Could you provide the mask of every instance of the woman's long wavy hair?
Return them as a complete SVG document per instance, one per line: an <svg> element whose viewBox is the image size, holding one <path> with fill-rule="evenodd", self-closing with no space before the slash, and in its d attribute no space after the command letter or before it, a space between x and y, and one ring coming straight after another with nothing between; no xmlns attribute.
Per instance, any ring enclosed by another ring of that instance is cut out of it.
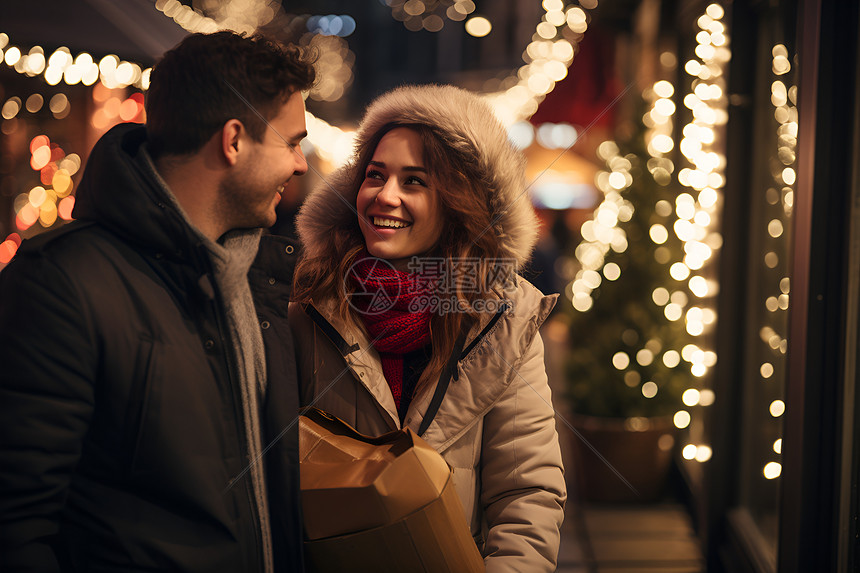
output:
<svg viewBox="0 0 860 573"><path fill-rule="evenodd" d="M448 281L455 291L445 295L459 300L459 308L466 308L468 312L433 313L430 322L432 353L428 364L417 383L414 396L424 392L439 377L453 351L459 334L465 329L470 329L478 320L480 314L473 309L473 303L480 298L492 297L493 277L499 274L493 267L499 263L500 248L495 231L489 191L489 183L475 165L475 153L470 155L446 145L442 137L428 125L389 123L379 130L357 152L352 171L355 175L347 197L354 202L364 178L366 169L379 142L385 134L395 128L404 127L417 132L423 144L423 160L439 194L444 225L439 242L426 256L446 259L448 273L452 270L451 261L466 260L477 266L477 287L472 281L465 289L462 281ZM348 226L334 229L320 256L313 258L302 258L294 271L293 301L309 302L332 298L337 301L336 312L345 323L366 331L350 302L353 287L346 275L366 245L356 217Z"/></svg>

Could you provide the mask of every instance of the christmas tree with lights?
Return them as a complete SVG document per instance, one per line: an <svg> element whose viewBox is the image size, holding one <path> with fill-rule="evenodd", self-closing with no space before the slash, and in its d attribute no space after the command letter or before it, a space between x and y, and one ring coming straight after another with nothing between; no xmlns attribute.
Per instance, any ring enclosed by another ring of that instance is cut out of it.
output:
<svg viewBox="0 0 860 573"><path fill-rule="evenodd" d="M690 194L682 193L673 177L674 165L663 154L671 149L670 127L653 121L662 117L655 110L661 98L651 91L652 109L644 115L651 125L641 124L626 141L604 142L597 151L607 168L598 175L597 184L605 196L592 218L582 226L582 239L574 254L581 267L568 289L569 351L566 367L567 399L576 414L620 418L670 416L681 412L683 394L696 385L695 368L701 351L694 343L694 335L702 334L702 309L691 305L695 296L691 291L707 285L705 277L691 275L710 255L710 250L694 236L699 226L686 213L697 214L697 203ZM709 250L697 262L695 254L699 245Z"/></svg>

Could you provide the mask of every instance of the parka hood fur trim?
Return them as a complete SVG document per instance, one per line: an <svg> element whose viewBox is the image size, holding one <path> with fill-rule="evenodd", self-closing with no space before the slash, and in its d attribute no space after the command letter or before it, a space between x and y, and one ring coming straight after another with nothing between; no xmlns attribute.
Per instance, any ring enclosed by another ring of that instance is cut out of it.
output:
<svg viewBox="0 0 860 573"><path fill-rule="evenodd" d="M520 266L528 261L538 236L538 221L525 186L525 158L509 141L507 132L485 100L478 95L450 85L401 86L381 96L370 105L358 129L355 150L360 149L383 127L389 124L421 124L429 127L449 146L474 158L484 180L490 182L488 191L495 228L487 231L495 235L500 247L500 257L514 259ZM356 225L355 203L361 175L361 167L353 161L336 170L308 196L297 217L297 229L307 257L314 258L323 252L322 245L329 241L333 229Z"/></svg>

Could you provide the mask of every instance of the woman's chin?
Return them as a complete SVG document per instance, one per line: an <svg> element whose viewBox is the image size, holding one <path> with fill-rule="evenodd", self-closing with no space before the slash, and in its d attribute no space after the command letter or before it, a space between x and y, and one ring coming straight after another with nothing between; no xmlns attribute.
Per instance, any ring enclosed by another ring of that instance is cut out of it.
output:
<svg viewBox="0 0 860 573"><path fill-rule="evenodd" d="M371 242L366 242L366 246L369 253L373 256L377 258L388 260L403 258L402 250L393 248L389 245L381 244L375 241Z"/></svg>
<svg viewBox="0 0 860 573"><path fill-rule="evenodd" d="M390 249L386 249L371 245L366 247L369 254L375 258L384 260L397 270L404 272L411 272L409 268L409 264L414 255L410 252L405 254L401 251Z"/></svg>

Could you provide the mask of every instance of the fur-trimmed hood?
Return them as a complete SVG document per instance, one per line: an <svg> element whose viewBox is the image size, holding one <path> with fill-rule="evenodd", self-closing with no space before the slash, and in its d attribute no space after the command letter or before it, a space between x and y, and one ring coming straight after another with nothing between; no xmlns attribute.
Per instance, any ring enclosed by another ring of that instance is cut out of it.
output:
<svg viewBox="0 0 860 573"><path fill-rule="evenodd" d="M474 158L484 180L490 182L487 191L495 225L492 232L499 242L501 258L515 259L520 266L529 259L538 236L538 221L525 186L525 158L509 141L507 131L496 117L488 104L478 95L450 85L422 85L397 88L382 95L369 106L357 132L355 149L360 149L383 127L391 123L424 125L432 129L445 144ZM354 158L349 163L335 171L308 196L297 217L297 229L307 256L312 258L321 254L321 246L330 240L332 230L352 223L356 220L355 206L359 179L363 175Z"/></svg>

